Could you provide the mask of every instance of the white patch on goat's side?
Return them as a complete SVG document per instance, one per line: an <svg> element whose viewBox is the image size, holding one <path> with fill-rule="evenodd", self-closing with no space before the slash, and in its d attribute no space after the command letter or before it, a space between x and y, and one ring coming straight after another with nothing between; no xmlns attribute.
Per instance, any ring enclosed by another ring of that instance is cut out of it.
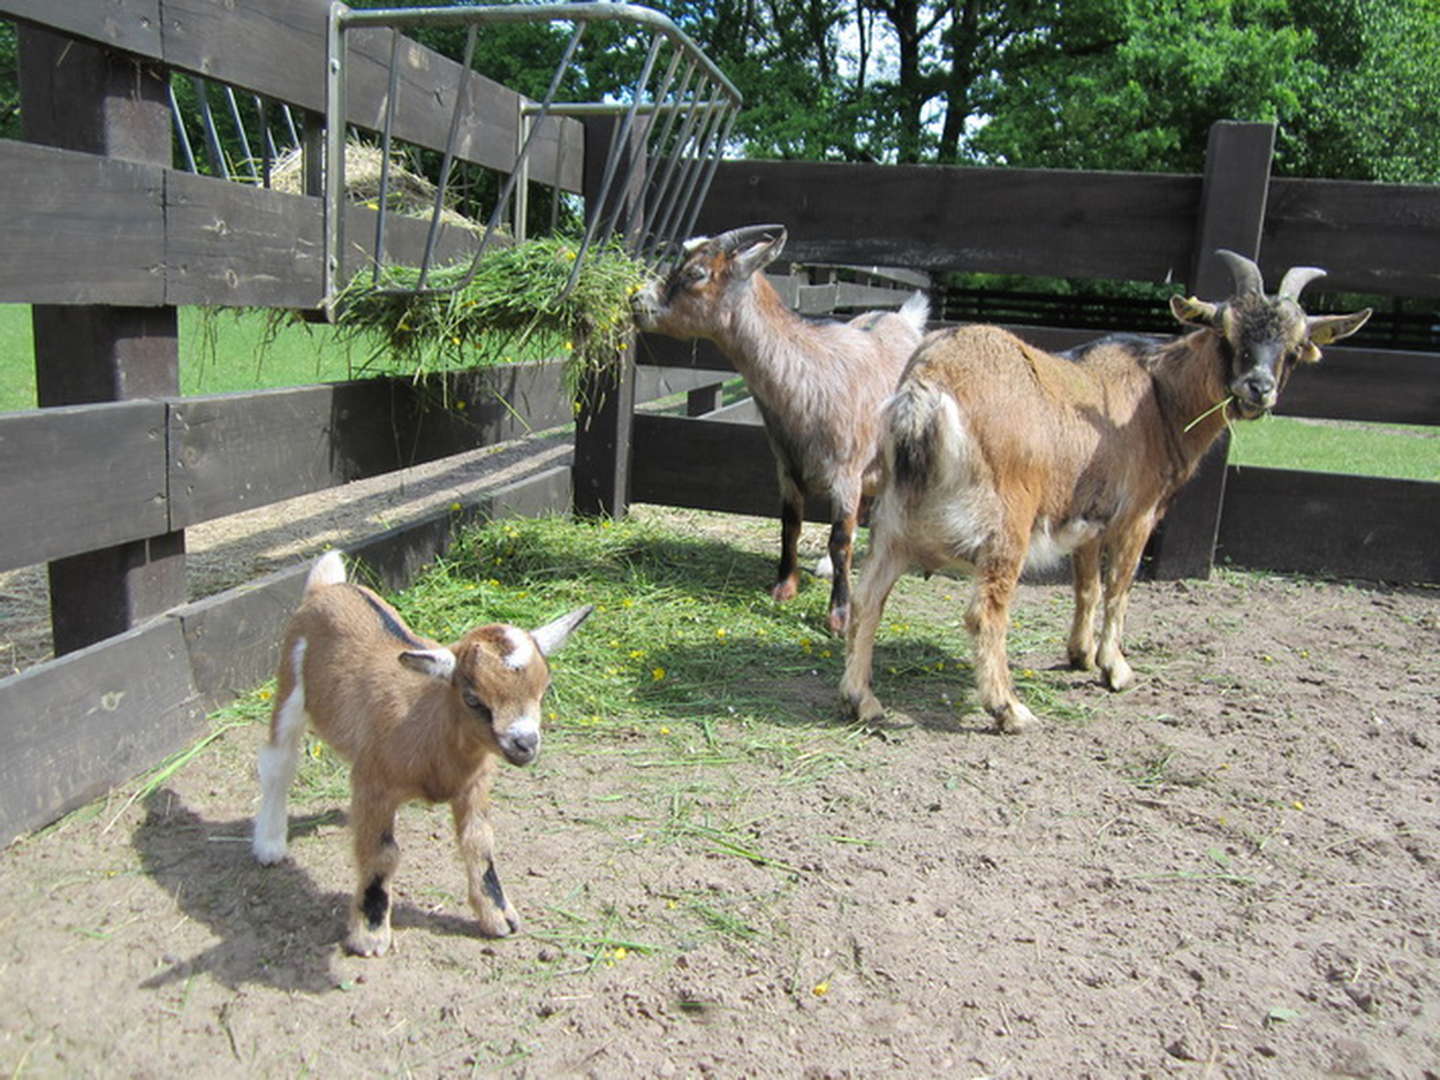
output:
<svg viewBox="0 0 1440 1080"><path fill-rule="evenodd" d="M1061 523L1059 529L1055 530L1050 519L1040 518L1032 530L1025 566L1031 570L1042 570L1053 566L1080 546L1099 534L1100 526L1083 518L1073 518Z"/></svg>
<svg viewBox="0 0 1440 1080"><path fill-rule="evenodd" d="M503 658L504 665L513 670L522 670L535 660L537 651L530 635L517 627L505 626L503 633L504 640L509 647Z"/></svg>

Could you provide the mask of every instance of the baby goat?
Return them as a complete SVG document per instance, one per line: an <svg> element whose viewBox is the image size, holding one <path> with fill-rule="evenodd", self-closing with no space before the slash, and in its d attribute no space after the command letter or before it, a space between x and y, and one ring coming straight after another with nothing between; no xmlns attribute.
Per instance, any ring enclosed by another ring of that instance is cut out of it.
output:
<svg viewBox="0 0 1440 1080"><path fill-rule="evenodd" d="M788 309L760 270L778 257L789 235L782 225L739 228L713 238L695 237L684 244L685 258L664 282L653 282L634 298L635 318L640 329L678 338L705 338L713 341L743 377L758 404L776 461L781 494L782 549L773 597L780 602L795 596L800 578L796 551L806 495L813 492L827 496L832 507L828 559L833 577L828 620L832 632L843 633L849 613L849 577L853 541L862 495L873 494L879 473L875 465L881 405L894 389L907 360L920 341L928 315L928 300L917 291L897 313L867 312L846 322L805 319Z"/></svg>
<svg viewBox="0 0 1440 1080"><path fill-rule="evenodd" d="M874 636L886 599L898 576L915 563L928 573L957 563L972 568L978 581L965 621L974 641L976 682L981 703L1003 731L1019 731L1036 719L1013 692L1004 649L1008 612L1021 570L1073 555L1075 607L1067 654L1075 668L1099 667L1111 690L1124 690L1134 679L1120 646L1128 593L1143 547L1170 500L1194 471L1231 416L1249 420L1270 411L1296 364L1319 361L1319 348L1361 328L1371 312L1307 318L1296 299L1304 285L1324 271L1302 267L1287 272L1275 297L1267 297L1257 265L1233 252L1219 251L1234 277L1236 295L1219 304L1173 296L1170 309L1182 323L1200 328L1171 342L1132 336L1105 338L1059 357L1045 352L994 326L969 326L932 334L917 352L886 409L883 449L886 484L872 513L871 553L856 591L841 694L860 720L875 720L883 711L870 687ZM1104 561L1104 620L1097 649L1093 621Z"/></svg>
<svg viewBox="0 0 1440 1080"><path fill-rule="evenodd" d="M468 882L469 899L485 935L499 937L518 930L518 916L503 892L494 865L493 831L489 820L489 790L501 756L517 766L533 762L540 745L540 702L549 682L548 657L593 610L584 606L532 632L508 625L481 625L447 648L413 634L391 606L366 587L346 583L343 559L334 550L320 557L308 575L302 604L290 620L284 636L269 741L260 751L261 805L254 824L253 851L260 863L276 863L287 853L286 793L294 776L306 721L352 766L350 822L359 881L350 913L346 949L361 956L383 955L391 943L389 880L399 864L393 824L399 805L414 799L450 803Z"/></svg>

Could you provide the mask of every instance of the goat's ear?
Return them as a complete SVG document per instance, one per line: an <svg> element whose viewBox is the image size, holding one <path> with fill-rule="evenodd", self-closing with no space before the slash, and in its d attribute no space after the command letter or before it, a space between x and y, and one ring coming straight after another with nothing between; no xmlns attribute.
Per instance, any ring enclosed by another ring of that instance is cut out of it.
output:
<svg viewBox="0 0 1440 1080"><path fill-rule="evenodd" d="M1201 326L1213 329L1220 329L1222 325L1219 305L1202 301L1194 297L1183 297L1178 294L1171 296L1169 303L1173 315L1184 324Z"/></svg>
<svg viewBox="0 0 1440 1080"><path fill-rule="evenodd" d="M773 261L781 252L788 238L788 230L781 228L776 235L769 235L739 251L735 256L733 264L732 275L737 281L747 279Z"/></svg>
<svg viewBox="0 0 1440 1080"><path fill-rule="evenodd" d="M1372 314L1372 309L1367 308L1355 313L1342 315L1312 316L1307 318L1307 336L1310 343L1317 346L1322 346L1347 337L1361 328Z"/></svg>
<svg viewBox="0 0 1440 1080"><path fill-rule="evenodd" d="M594 610L593 605L585 605L533 631L532 635L543 656L548 656L563 645L570 635Z"/></svg>
<svg viewBox="0 0 1440 1080"><path fill-rule="evenodd" d="M403 666L420 673L442 681L450 681L456 665L456 655L448 647L429 650L408 650L401 653L398 659Z"/></svg>

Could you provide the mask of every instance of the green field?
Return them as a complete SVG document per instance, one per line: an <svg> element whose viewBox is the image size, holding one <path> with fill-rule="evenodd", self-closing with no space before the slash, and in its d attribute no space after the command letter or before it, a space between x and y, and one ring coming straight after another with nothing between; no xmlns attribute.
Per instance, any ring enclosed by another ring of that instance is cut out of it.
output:
<svg viewBox="0 0 1440 1080"><path fill-rule="evenodd" d="M370 352L368 345L337 340L333 327L292 322L273 329L263 315L251 312L206 314L198 308L181 309L181 393L195 395L304 384L345 378L364 367ZM1230 462L1243 466L1287 468L1440 482L1440 427L1323 422L1280 417L1234 426ZM35 387L28 305L0 305L0 412L35 408Z"/></svg>

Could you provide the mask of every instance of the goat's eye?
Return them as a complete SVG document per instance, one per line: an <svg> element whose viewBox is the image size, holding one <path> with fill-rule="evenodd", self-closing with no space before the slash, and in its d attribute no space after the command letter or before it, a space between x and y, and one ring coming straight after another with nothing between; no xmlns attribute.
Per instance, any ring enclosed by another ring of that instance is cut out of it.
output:
<svg viewBox="0 0 1440 1080"><path fill-rule="evenodd" d="M486 708L484 704L478 696L470 690L463 690L461 694L462 700L467 707L478 711Z"/></svg>
<svg viewBox="0 0 1440 1080"><path fill-rule="evenodd" d="M690 284L699 284L709 277L708 271L704 266L698 265L692 265L686 269L684 276L686 282Z"/></svg>

